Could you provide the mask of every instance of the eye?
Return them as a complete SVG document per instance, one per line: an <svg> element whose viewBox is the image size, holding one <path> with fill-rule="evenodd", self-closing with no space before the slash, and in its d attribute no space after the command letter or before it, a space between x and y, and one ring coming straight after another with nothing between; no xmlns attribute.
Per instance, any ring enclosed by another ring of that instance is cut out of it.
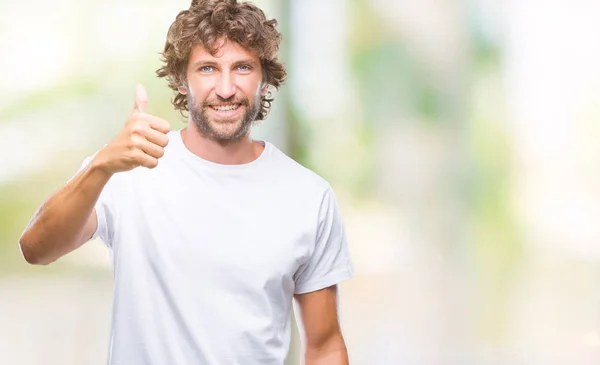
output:
<svg viewBox="0 0 600 365"><path fill-rule="evenodd" d="M204 72L209 73L207 72L211 72L215 69L211 66L203 66L199 68L199 69L200 72Z"/></svg>
<svg viewBox="0 0 600 365"><path fill-rule="evenodd" d="M241 65L236 68L240 71L244 72L248 72L252 70L251 66L247 65Z"/></svg>

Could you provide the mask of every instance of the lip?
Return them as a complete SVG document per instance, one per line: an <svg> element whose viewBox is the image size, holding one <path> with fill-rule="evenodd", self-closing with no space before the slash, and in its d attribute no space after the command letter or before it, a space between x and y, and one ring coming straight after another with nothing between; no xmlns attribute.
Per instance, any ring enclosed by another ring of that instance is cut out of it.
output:
<svg viewBox="0 0 600 365"><path fill-rule="evenodd" d="M232 118L237 116L241 114L242 113L242 109L245 105L240 105L237 109L225 111L219 111L210 106L207 109L214 115L220 118Z"/></svg>

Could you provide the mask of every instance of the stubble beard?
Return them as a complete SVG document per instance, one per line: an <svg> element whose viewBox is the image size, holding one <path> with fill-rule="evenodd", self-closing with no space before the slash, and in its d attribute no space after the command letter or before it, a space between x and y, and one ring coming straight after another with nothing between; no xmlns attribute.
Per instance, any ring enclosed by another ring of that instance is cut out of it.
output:
<svg viewBox="0 0 600 365"><path fill-rule="evenodd" d="M217 98L216 100L205 101L200 105L198 105L196 99L188 93L187 96L187 101L190 118L198 128L203 135L212 140L223 143L226 142L236 141L248 135L260 111L260 95L258 91L251 103L248 99L235 99L235 95L228 99ZM207 115L207 111L211 104L223 103L230 102L240 104L240 107L244 107L245 111L243 115L234 119L228 120L225 119L217 121L212 119ZM237 124L236 128L232 130L220 130L220 126L225 123L230 124Z"/></svg>

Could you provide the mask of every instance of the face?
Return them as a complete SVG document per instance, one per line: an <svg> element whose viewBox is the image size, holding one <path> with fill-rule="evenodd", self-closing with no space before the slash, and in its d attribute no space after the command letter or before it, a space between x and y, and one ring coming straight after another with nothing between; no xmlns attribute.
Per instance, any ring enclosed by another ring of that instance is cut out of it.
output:
<svg viewBox="0 0 600 365"><path fill-rule="evenodd" d="M213 57L202 45L197 45L193 48L188 62L187 73L187 85L178 90L187 96L189 118L206 137L218 141L229 141L239 139L247 135L261 108L260 98L267 93L267 85L262 84L262 73L260 60L254 53L231 41L221 38L216 43L221 46Z"/></svg>

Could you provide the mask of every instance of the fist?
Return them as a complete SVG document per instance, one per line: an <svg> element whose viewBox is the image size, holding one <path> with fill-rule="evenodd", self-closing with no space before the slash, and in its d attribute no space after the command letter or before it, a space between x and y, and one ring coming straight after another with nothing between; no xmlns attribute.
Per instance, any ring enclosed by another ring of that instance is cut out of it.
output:
<svg viewBox="0 0 600 365"><path fill-rule="evenodd" d="M146 92L142 85L136 85L134 109L120 133L97 153L94 159L96 165L109 174L131 170L139 166L153 168L158 165L158 159L164 155L164 148L168 143L167 133L171 130L168 122L160 118L145 113L148 101Z"/></svg>

